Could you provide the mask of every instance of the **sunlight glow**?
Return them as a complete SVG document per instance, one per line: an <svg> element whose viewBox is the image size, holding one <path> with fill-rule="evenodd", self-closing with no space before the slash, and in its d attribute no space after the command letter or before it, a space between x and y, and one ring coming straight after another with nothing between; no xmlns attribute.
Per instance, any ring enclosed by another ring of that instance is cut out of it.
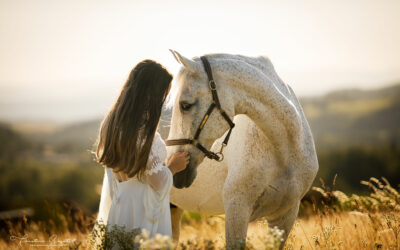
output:
<svg viewBox="0 0 400 250"><path fill-rule="evenodd" d="M400 79L400 14L400 2L395 0L381 1L377 0L325 1L312 0L302 1L225 1L154 1L82 1L18 0L14 1L0 1L0 101L0 116L9 117L9 111L22 112L21 107L29 103L42 108L48 104L64 105L67 113L69 103L80 103L75 106L85 105L87 110L78 116L84 117L92 110L93 116L102 113L111 103L133 66L141 60L148 58L159 61L175 74L179 66L167 49L173 49L188 57L198 56L207 53L229 53L253 56L264 55L271 59L282 79L290 84L298 95L319 95L335 89L353 87L370 88L390 84ZM43 116L50 117L53 111Z"/></svg>

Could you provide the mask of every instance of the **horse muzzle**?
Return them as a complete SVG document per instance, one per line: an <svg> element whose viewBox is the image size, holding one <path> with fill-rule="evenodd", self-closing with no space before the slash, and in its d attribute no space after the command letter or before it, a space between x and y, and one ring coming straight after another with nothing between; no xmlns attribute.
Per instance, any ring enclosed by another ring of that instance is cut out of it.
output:
<svg viewBox="0 0 400 250"><path fill-rule="evenodd" d="M173 178L173 183L174 187L179 188L177 189L188 188L193 183L195 179L197 174L197 170L193 167L188 165L186 169L182 171L175 174Z"/></svg>

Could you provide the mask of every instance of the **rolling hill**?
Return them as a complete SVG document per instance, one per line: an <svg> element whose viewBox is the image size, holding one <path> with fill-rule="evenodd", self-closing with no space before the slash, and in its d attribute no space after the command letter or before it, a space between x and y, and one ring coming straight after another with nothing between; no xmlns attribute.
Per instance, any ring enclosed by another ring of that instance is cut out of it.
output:
<svg viewBox="0 0 400 250"><path fill-rule="evenodd" d="M372 90L364 90L352 89L333 92L326 95L317 97L301 98L300 99L312 130L317 147L320 150L341 147L386 145L392 143L398 144L400 141L400 84L384 88ZM40 141L62 150L72 150L76 152L92 148L96 140L101 119L93 119L95 120L85 121L53 128L48 131L39 131L35 133L24 130L19 130L17 126L13 126L21 133L36 141ZM169 122L171 114L171 110L165 110L162 115L159 131L165 139L169 129Z"/></svg>
<svg viewBox="0 0 400 250"><path fill-rule="evenodd" d="M323 149L328 149L332 147L350 147L354 146L381 145L400 142L400 83L386 88L365 91L356 89L339 91L328 94L324 96L311 98L301 98L301 102L311 127L318 148Z"/></svg>

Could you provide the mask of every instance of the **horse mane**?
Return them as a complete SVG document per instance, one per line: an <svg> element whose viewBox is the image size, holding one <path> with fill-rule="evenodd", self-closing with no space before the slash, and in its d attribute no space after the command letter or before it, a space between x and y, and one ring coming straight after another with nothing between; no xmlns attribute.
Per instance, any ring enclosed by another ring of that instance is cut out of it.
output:
<svg viewBox="0 0 400 250"><path fill-rule="evenodd" d="M209 54L204 55L209 59L214 60L232 60L241 61L250 65L264 72L268 71L271 72L271 71L275 72L273 65L268 57L265 56L251 57L240 55L236 55L221 53L215 53ZM178 81L179 78L184 77L190 77L192 73L187 70L186 68L182 66L177 74L174 78L172 83L171 90L167 98L166 103L166 109L172 109L175 101L184 81ZM200 57L195 57L191 58L196 62L201 63Z"/></svg>

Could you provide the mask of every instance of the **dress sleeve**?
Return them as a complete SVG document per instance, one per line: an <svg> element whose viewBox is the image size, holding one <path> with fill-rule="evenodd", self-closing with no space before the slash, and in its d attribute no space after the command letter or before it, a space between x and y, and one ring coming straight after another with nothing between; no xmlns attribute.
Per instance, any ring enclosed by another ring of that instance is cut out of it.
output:
<svg viewBox="0 0 400 250"><path fill-rule="evenodd" d="M172 187L173 177L171 172L168 167L163 165L162 161L165 159L166 153L166 147L160 136L157 135L156 139L153 142L152 148L149 157L145 172L145 180L148 184L145 190L143 200L145 211L145 215L147 226L150 232L150 235L153 237L157 231L158 226L160 219L163 215L165 210L169 208L169 193Z"/></svg>
<svg viewBox="0 0 400 250"><path fill-rule="evenodd" d="M103 182L100 201L99 208L99 212L97 218L97 222L104 224L107 224L108 217L111 204L114 193L114 185L113 181L112 170L106 167L104 167L105 171L104 173Z"/></svg>
<svg viewBox="0 0 400 250"><path fill-rule="evenodd" d="M147 183L158 193L162 196L169 192L172 185L172 174L167 166L163 165L162 161L157 153L157 150L154 150L154 147L153 147L148 160L145 173Z"/></svg>

